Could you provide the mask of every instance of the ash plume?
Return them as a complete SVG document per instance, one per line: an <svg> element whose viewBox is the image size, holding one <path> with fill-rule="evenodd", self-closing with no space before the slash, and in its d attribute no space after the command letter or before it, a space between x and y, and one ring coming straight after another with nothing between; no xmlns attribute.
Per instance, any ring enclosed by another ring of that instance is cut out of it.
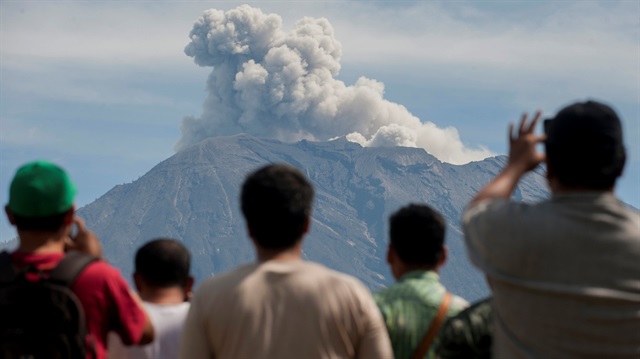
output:
<svg viewBox="0 0 640 359"><path fill-rule="evenodd" d="M361 76L351 87L336 78L340 70L341 45L334 35L334 30L327 19L303 17L288 32L283 29L281 17L275 14L265 14L259 9L244 5L228 11L210 9L197 19L190 34L191 41L184 50L198 65L213 68L207 80L207 95L201 117L186 116L181 123L182 137L176 145L177 151L209 137L230 135L244 133L291 142L303 139L323 141L342 136L363 146L394 146L421 147L442 161L459 164L482 159L493 154L485 148L473 149L464 146L455 127L440 128L430 122L422 122L403 106L384 99L384 84Z"/></svg>

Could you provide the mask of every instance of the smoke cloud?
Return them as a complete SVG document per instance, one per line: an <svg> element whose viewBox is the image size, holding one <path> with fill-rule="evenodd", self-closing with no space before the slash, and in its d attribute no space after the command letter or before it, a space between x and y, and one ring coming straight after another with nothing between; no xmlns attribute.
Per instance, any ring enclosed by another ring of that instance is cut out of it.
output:
<svg viewBox="0 0 640 359"><path fill-rule="evenodd" d="M361 76L352 87L335 78L340 71L341 45L334 36L334 30L327 19L305 17L298 21L290 32L283 31L280 15L264 13L259 9L244 5L228 11L209 9L196 21L190 34L191 42L185 47L185 53L199 65L214 68L207 80L208 94L200 117L185 117L181 125L182 137L176 145L177 151L209 137L244 133L291 142L303 139L323 141L342 136L363 146L394 146L421 147L442 161L459 164L488 157L493 154L485 148L473 149L464 146L455 127L441 128L430 122L422 122L403 106L384 99L384 84Z"/></svg>

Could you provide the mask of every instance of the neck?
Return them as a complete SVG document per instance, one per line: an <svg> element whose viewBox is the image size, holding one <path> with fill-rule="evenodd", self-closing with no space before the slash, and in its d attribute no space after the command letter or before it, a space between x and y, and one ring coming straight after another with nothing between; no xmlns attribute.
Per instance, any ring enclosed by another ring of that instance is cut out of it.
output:
<svg viewBox="0 0 640 359"><path fill-rule="evenodd" d="M566 186L556 182L557 183L551 184L550 182L550 187L552 194L562 194L578 192L594 192L609 193L614 194L614 188L612 187L603 189L599 188L594 188L583 186Z"/></svg>
<svg viewBox="0 0 640 359"><path fill-rule="evenodd" d="M257 258L258 262L262 262L275 260L280 261L288 261L301 260L302 256L301 241L299 241L291 247L284 249L275 249L263 248L258 245L256 245Z"/></svg>
<svg viewBox="0 0 640 359"><path fill-rule="evenodd" d="M26 230L18 230L18 234L20 243L18 249L19 251L29 253L63 253L65 250L65 242L68 237L65 231L61 229L60 231L54 232L46 232Z"/></svg>
<svg viewBox="0 0 640 359"><path fill-rule="evenodd" d="M140 297L143 301L156 304L165 305L179 304L185 301L185 295L184 291L181 287L175 286L177 287L155 288L146 288L140 291Z"/></svg>
<svg viewBox="0 0 640 359"><path fill-rule="evenodd" d="M417 265L413 264L411 265L403 264L394 273L396 280L400 279L401 277L410 272L417 271L433 271L437 273L438 273L439 269L439 267L438 266L428 265Z"/></svg>

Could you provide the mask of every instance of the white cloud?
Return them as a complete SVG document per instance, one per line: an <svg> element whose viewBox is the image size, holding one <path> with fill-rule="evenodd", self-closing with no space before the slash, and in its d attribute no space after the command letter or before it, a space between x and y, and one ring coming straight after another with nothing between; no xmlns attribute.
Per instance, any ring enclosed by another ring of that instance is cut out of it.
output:
<svg viewBox="0 0 640 359"><path fill-rule="evenodd" d="M342 45L341 61L353 68L375 67L388 69L399 76L431 82L424 85L433 87L442 82L468 93L496 90L510 95L496 99L496 103L511 103L515 107L525 109L540 107L551 110L573 99L596 97L618 103L637 103L640 77L638 66L639 20L637 3L632 1L504 2L456 2L374 3L349 1L325 3L254 2L265 11L281 14L287 30L303 15L329 18ZM188 42L188 32L194 20L208 7L233 8L238 2L175 2L163 3L133 2L3 2L0 23L3 91L21 91L23 96L91 102L155 104L170 103L170 98L144 88L130 88L127 81L135 78L136 71L143 69L170 74L198 69L181 51ZM85 76L88 70L103 71L108 77L114 68L130 70L120 86L102 86L97 84L60 80L78 72L78 64L85 66L79 76ZM8 89L7 74L25 74L22 83L11 82ZM633 144L640 142L636 133L629 135ZM327 104L323 111L336 110ZM40 76L53 72L57 76Z"/></svg>

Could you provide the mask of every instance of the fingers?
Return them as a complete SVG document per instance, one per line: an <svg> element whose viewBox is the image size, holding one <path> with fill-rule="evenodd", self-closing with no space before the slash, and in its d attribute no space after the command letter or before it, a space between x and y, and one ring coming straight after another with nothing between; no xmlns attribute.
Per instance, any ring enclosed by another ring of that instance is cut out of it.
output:
<svg viewBox="0 0 640 359"><path fill-rule="evenodd" d="M518 129L518 134L514 133L514 124L512 123L509 124L509 130L508 128L510 142L514 141L519 137L526 134L532 134L535 130L535 128L541 117L542 113L540 110L537 110L534 115L533 119L529 122L527 121L528 115L527 113L522 113Z"/></svg>
<svg viewBox="0 0 640 359"><path fill-rule="evenodd" d="M83 219L77 216L74 216L73 221L76 226L77 226L78 230L78 232L86 232L87 230L85 223Z"/></svg>
<svg viewBox="0 0 640 359"><path fill-rule="evenodd" d="M541 117L542 112L539 110L537 110L532 121L531 122L529 126L526 130L527 133L533 133L538 122Z"/></svg>
<svg viewBox="0 0 640 359"><path fill-rule="evenodd" d="M523 113L521 117L519 128L519 136L527 132L525 130L526 128L527 113Z"/></svg>
<svg viewBox="0 0 640 359"><path fill-rule="evenodd" d="M514 124L513 123L509 123L508 136L509 142L512 143L514 142L516 137L515 137L513 132L514 128Z"/></svg>

